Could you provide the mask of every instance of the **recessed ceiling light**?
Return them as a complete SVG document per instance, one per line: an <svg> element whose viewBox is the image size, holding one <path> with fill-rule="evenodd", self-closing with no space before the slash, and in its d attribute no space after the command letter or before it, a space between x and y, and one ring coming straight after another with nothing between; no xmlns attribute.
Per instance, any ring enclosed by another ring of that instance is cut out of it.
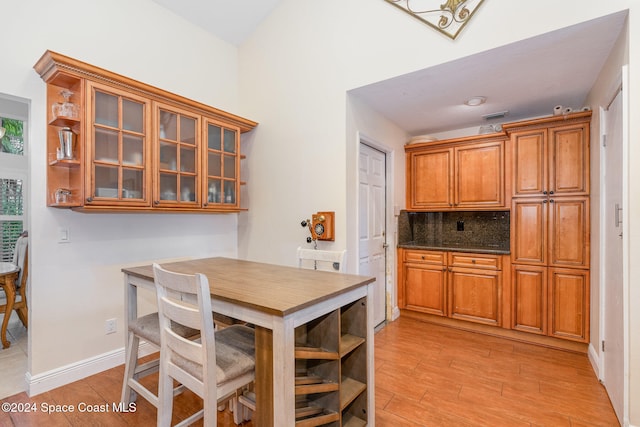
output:
<svg viewBox="0 0 640 427"><path fill-rule="evenodd" d="M485 103L487 98L483 96L474 96L465 101L465 104L469 106L478 106Z"/></svg>

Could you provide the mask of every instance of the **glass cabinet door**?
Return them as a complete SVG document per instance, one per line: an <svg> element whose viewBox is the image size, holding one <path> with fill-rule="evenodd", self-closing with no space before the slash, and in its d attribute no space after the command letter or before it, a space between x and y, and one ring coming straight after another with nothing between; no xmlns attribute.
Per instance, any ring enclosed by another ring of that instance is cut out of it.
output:
<svg viewBox="0 0 640 427"><path fill-rule="evenodd" d="M199 137L200 121L199 117L190 113L158 104L157 111L158 158L157 183L155 190L154 205L163 205L199 206L201 201L199 176Z"/></svg>
<svg viewBox="0 0 640 427"><path fill-rule="evenodd" d="M239 204L239 186L240 182L239 171L239 130L223 126L213 121L207 121L205 126L207 146L205 158L206 182L206 201L204 206L208 208L237 208Z"/></svg>
<svg viewBox="0 0 640 427"><path fill-rule="evenodd" d="M91 191L86 203L100 205L150 205L149 185L148 148L147 140L148 136L150 104L147 100L94 83L89 83L89 90L91 113L91 127L88 137L89 172L87 185Z"/></svg>

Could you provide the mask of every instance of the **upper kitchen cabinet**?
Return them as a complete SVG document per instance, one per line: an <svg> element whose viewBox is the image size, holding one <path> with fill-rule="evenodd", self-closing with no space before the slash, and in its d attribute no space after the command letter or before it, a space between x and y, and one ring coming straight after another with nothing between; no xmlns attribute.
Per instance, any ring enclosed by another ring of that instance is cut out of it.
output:
<svg viewBox="0 0 640 427"><path fill-rule="evenodd" d="M425 143L405 145L407 174L407 209L419 211L468 210L496 209L507 208L505 201L505 138L503 134L497 134L490 136L485 135Z"/></svg>
<svg viewBox="0 0 640 427"><path fill-rule="evenodd" d="M513 155L513 197L538 197L560 195L589 195L589 127L591 112L582 112L565 116L554 116L534 120L504 124L503 129L510 135Z"/></svg>
<svg viewBox="0 0 640 427"><path fill-rule="evenodd" d="M255 122L47 50L34 67L47 85L48 118L47 123L47 206L72 209L81 211L212 212L237 212L243 209L240 199L240 175L241 159L240 134L255 129Z"/></svg>

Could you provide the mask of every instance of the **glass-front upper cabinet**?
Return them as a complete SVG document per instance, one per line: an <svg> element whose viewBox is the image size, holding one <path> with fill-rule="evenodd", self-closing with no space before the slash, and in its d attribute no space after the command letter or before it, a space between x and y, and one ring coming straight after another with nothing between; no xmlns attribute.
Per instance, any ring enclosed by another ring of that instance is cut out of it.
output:
<svg viewBox="0 0 640 427"><path fill-rule="evenodd" d="M199 207L201 202L200 163L199 149L200 131L200 117L187 111L178 109L157 103L155 108L158 143L156 178L154 201L155 206L171 205Z"/></svg>
<svg viewBox="0 0 640 427"><path fill-rule="evenodd" d="M239 172L240 168L239 139L240 131L236 128L225 126L211 120L205 120L205 140L207 144L206 151L204 158L206 174L205 185L206 190L204 207L219 209L237 209L239 205L239 189L240 181Z"/></svg>
<svg viewBox="0 0 640 427"><path fill-rule="evenodd" d="M88 90L90 119L88 137L87 164L90 170L87 176L86 186L90 191L86 200L86 204L99 205L121 205L150 206L151 195L150 186L150 157L148 140L150 132L150 102L146 99L98 83L88 82Z"/></svg>

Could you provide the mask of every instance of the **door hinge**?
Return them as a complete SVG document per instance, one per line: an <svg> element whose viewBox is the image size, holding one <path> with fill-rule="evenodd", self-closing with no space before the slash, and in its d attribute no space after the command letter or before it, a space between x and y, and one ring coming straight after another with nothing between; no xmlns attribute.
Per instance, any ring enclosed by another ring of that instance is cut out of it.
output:
<svg viewBox="0 0 640 427"><path fill-rule="evenodd" d="M606 142L607 138L607 135L605 134L603 135L602 136L602 143L603 147L606 147L607 146Z"/></svg>
<svg viewBox="0 0 640 427"><path fill-rule="evenodd" d="M602 352L605 352L605 342L606 341L602 340Z"/></svg>

